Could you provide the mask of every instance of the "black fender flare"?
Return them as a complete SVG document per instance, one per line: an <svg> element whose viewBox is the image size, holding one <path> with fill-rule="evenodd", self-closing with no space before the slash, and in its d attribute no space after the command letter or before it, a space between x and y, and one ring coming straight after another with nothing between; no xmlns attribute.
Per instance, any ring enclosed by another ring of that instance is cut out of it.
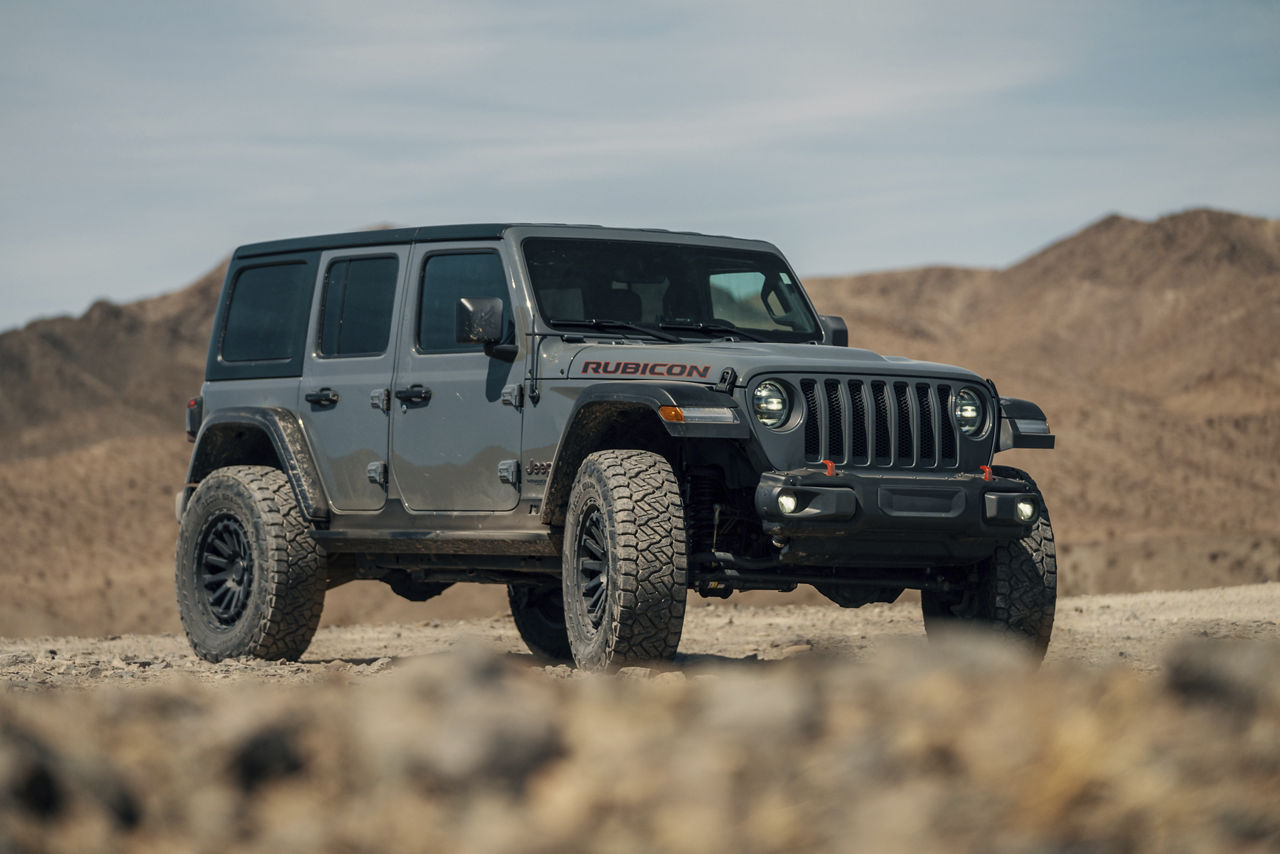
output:
<svg viewBox="0 0 1280 854"><path fill-rule="evenodd" d="M594 448L595 441L603 431L602 422L623 412L648 411L665 429L667 435L675 439L710 438L748 441L752 435L750 427L733 395L690 383L653 383L632 381L593 384L579 396L567 420L553 459L542 510L543 521L550 525L558 522L558 508L566 504L579 464ZM731 410L735 421L715 423L668 420L659 411L664 407L690 408L709 407Z"/></svg>
<svg viewBox="0 0 1280 854"><path fill-rule="evenodd" d="M1000 425L996 448L997 452L1014 448L1028 448L1051 449L1055 447L1056 438L1050 431L1045 413L1038 405L1030 401L1015 398L999 397Z"/></svg>
<svg viewBox="0 0 1280 854"><path fill-rule="evenodd" d="M207 417L200 428L190 462L181 510L197 484L217 468L240 464L278 464L292 486L300 508L309 521L315 523L327 521L329 517L328 502L304 429L297 415L286 409L274 407L240 407L221 409ZM262 441L251 437L265 437L269 447L263 447ZM274 461L270 457L269 452L274 452Z"/></svg>

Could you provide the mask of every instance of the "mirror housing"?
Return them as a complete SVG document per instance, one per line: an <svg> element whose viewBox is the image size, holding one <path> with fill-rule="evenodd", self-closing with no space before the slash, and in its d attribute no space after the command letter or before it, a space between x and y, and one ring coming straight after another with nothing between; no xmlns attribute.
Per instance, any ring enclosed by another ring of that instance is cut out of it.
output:
<svg viewBox="0 0 1280 854"><path fill-rule="evenodd" d="M501 343L505 337L503 300L497 298L459 298L456 309L456 342L461 343L479 343L483 345L485 354L510 360L516 355L517 349L515 345Z"/></svg>
<svg viewBox="0 0 1280 854"><path fill-rule="evenodd" d="M819 319L821 328L823 332L823 343L827 345L849 347L849 337L847 324L842 317L835 315L820 315Z"/></svg>

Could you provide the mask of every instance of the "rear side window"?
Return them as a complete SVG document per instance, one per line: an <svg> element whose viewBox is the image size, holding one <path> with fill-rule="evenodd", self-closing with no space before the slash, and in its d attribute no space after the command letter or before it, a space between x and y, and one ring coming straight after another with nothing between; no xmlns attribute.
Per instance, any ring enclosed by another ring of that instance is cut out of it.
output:
<svg viewBox="0 0 1280 854"><path fill-rule="evenodd" d="M319 354L324 357L374 356L385 353L388 343L399 265L396 256L380 256L345 259L333 262L326 273L320 323Z"/></svg>
<svg viewBox="0 0 1280 854"><path fill-rule="evenodd" d="M513 333L507 279L500 256L495 251L431 255L423 268L418 328L418 347L425 352L450 352L480 350L481 345L456 342L457 303L461 298L501 298L504 308L504 321L509 338Z"/></svg>
<svg viewBox="0 0 1280 854"><path fill-rule="evenodd" d="M242 268L236 277L227 310L222 340L221 357L226 362L253 362L289 360L299 356L300 331L305 329L310 301L313 268L304 262Z"/></svg>

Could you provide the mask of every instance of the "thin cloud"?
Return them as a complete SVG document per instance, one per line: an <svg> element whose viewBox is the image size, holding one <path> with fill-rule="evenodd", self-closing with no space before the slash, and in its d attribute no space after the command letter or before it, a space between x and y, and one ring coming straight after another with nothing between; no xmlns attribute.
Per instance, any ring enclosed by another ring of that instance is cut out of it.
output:
<svg viewBox="0 0 1280 854"><path fill-rule="evenodd" d="M1264 153L1280 148L1277 67L1267 39L1279 16L1254 4L1055 4L977 0L966 5L755 0L602 4L573 0L441 2L305 3L233 1L196 7L132 4L7 4L0 34L0 244L7 266L0 330L40 313L81 310L98 295L121 300L174 288L198 274L237 242L393 220L404 223L513 218L666 226L775 238L803 270L834 272L936 261L1000 264L1111 209L1158 213L1153 207L1209 204L1275 214L1280 167Z"/></svg>

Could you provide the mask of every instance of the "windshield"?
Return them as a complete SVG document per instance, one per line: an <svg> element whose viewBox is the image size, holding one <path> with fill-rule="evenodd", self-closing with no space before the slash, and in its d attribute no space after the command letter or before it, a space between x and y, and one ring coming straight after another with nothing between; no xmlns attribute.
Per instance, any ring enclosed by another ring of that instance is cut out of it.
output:
<svg viewBox="0 0 1280 854"><path fill-rule="evenodd" d="M590 327L609 332L616 325L664 332L656 337L709 338L739 337L744 339L789 342L813 341L822 337L816 319L800 287L780 257L771 253L704 246L650 242L528 237L522 247L538 307L547 323L577 330Z"/></svg>

